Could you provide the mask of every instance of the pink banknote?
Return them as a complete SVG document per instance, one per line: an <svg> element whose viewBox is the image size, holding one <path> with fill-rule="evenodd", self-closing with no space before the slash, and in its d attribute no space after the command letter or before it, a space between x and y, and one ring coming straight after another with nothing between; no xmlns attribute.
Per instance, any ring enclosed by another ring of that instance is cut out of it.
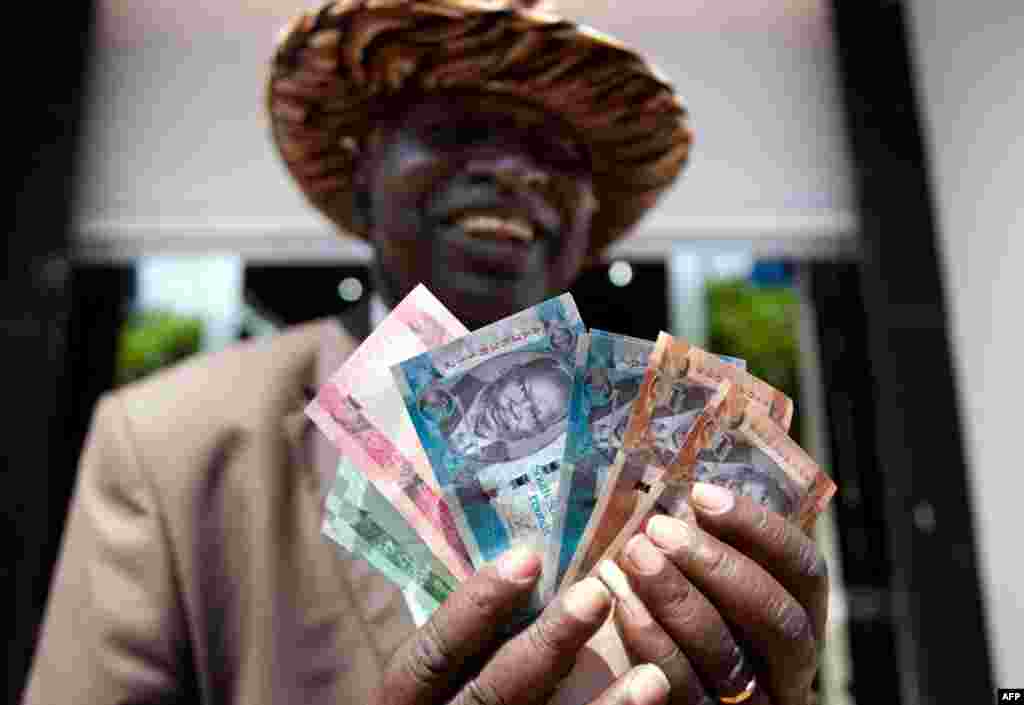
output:
<svg viewBox="0 0 1024 705"><path fill-rule="evenodd" d="M463 580L473 572L472 564L433 474L389 370L390 366L467 334L467 330L424 286L418 286L400 303L319 390L316 397L306 408L307 414L340 452L362 472L392 504L457 579Z"/></svg>

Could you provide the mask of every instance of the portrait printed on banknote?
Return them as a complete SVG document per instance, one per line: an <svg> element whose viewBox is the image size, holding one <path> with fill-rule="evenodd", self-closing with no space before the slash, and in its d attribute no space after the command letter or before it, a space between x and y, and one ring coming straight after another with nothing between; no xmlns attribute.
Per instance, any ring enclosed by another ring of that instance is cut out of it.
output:
<svg viewBox="0 0 1024 705"><path fill-rule="evenodd" d="M675 381L667 398L655 407L650 419L648 429L648 437L652 444L651 448L663 468L672 464L688 437L689 432L698 416L705 408L715 392L715 389L697 385L684 381Z"/></svg>
<svg viewBox="0 0 1024 705"><path fill-rule="evenodd" d="M708 437L717 439L707 446L717 446L716 452L698 452L694 464L695 480L716 484L727 488L736 494L748 496L767 508L807 529L835 492L835 485L821 468L786 432L776 421L771 412L740 392L728 396L715 423L716 428Z"/></svg>
<svg viewBox="0 0 1024 705"><path fill-rule="evenodd" d="M553 501L564 443L572 381L571 374L559 357L545 352L511 352L490 359L471 369L454 382L440 381L426 389L419 399L418 406L425 417L435 420L440 436L447 444L447 462L452 471L446 493L455 496L464 514L476 516L494 511L510 537L527 535L537 529L550 530L551 512L547 505Z"/></svg>
<svg viewBox="0 0 1024 705"><path fill-rule="evenodd" d="M731 447L720 461L712 452L702 450L698 455L698 460L695 470L695 480L723 486L736 494L750 497L772 511L788 517L796 510L802 491L770 457L734 432Z"/></svg>
<svg viewBox="0 0 1024 705"><path fill-rule="evenodd" d="M441 380L426 388L418 398L417 405L423 415L434 420L452 452L473 460L477 466L512 461L532 454L548 445L565 431L573 379L559 356L544 353L512 352L492 358L470 370L453 383Z"/></svg>
<svg viewBox="0 0 1024 705"><path fill-rule="evenodd" d="M352 435L357 435L374 427L362 413L362 408L356 400L349 394L336 393L335 388L326 388L321 401L324 408L341 429Z"/></svg>
<svg viewBox="0 0 1024 705"><path fill-rule="evenodd" d="M459 340L395 365L392 370L414 426L476 566L492 560L513 545L530 544L540 551L551 532L572 391L574 352L584 327L570 295L563 295L479 330Z"/></svg>

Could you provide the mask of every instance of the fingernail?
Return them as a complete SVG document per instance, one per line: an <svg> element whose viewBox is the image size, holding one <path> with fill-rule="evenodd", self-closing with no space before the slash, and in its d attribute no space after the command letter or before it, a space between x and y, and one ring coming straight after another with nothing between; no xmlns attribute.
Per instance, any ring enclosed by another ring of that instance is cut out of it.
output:
<svg viewBox="0 0 1024 705"><path fill-rule="evenodd" d="M691 493L691 497L694 503L705 513L714 515L728 512L734 505L734 495L726 489L709 483L698 482L694 484Z"/></svg>
<svg viewBox="0 0 1024 705"><path fill-rule="evenodd" d="M610 560L604 560L598 565L597 572L599 577L618 601L618 606L627 612L633 622L639 625L653 621L643 604L633 590L626 575L622 571L616 563Z"/></svg>
<svg viewBox="0 0 1024 705"><path fill-rule="evenodd" d="M659 514L650 520L646 528L646 534L654 544L663 549L673 551L691 547L694 539L692 527L677 519Z"/></svg>
<svg viewBox="0 0 1024 705"><path fill-rule="evenodd" d="M664 566L665 558L643 534L638 534L629 540L625 547L624 551L627 558L642 575L654 575L660 573Z"/></svg>
<svg viewBox="0 0 1024 705"><path fill-rule="evenodd" d="M524 546L519 546L508 551L499 558L496 566L498 574L504 580L515 583L522 583L531 582L536 579L541 570L541 562L539 557L531 548Z"/></svg>
<svg viewBox="0 0 1024 705"><path fill-rule="evenodd" d="M635 668L628 687L629 699L632 705L661 705L668 697L670 690L670 684L666 676L661 669L652 664L644 664Z"/></svg>
<svg viewBox="0 0 1024 705"><path fill-rule="evenodd" d="M566 593L563 603L565 610L582 622L591 623L603 617L611 603L611 596L608 590L598 578L590 577L576 584Z"/></svg>
<svg viewBox="0 0 1024 705"><path fill-rule="evenodd" d="M626 577L615 563L609 560L602 560L599 564L597 570L598 576L615 597L621 600L632 594L632 590Z"/></svg>

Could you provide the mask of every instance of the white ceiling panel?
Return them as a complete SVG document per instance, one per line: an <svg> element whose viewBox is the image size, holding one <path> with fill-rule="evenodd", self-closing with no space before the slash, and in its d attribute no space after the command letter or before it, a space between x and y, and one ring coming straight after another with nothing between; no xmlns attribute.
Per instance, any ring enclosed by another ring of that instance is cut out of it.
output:
<svg viewBox="0 0 1024 705"><path fill-rule="evenodd" d="M262 110L262 81L277 31L300 6L268 0L210 5L204 0L147 1L101 0L77 216L80 249L100 256L166 250L240 249L261 257L277 252L316 257L366 257L366 250L332 234L331 227L304 202L272 151ZM625 250L658 254L678 239L732 239L815 244L854 232L852 196L826 0L661 0L642 2L576 2L560 3L564 13L639 47L673 80L691 113L697 141L683 178L625 244Z"/></svg>

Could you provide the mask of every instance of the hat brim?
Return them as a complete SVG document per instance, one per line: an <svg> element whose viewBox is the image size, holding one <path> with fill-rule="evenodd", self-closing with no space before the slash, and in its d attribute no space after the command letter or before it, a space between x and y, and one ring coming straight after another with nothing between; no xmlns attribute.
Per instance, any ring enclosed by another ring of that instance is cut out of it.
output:
<svg viewBox="0 0 1024 705"><path fill-rule="evenodd" d="M272 61L266 96L273 140L288 169L307 198L342 230L365 239L369 236L355 211L353 179L360 153L374 125L373 106L411 90L429 94L466 91L517 98L562 119L589 153L598 207L591 228L589 253L593 258L632 227L676 179L687 159L692 141L685 113L670 84L638 55L610 37L546 12L521 8L509 0L338 0L298 16L284 29Z"/></svg>

